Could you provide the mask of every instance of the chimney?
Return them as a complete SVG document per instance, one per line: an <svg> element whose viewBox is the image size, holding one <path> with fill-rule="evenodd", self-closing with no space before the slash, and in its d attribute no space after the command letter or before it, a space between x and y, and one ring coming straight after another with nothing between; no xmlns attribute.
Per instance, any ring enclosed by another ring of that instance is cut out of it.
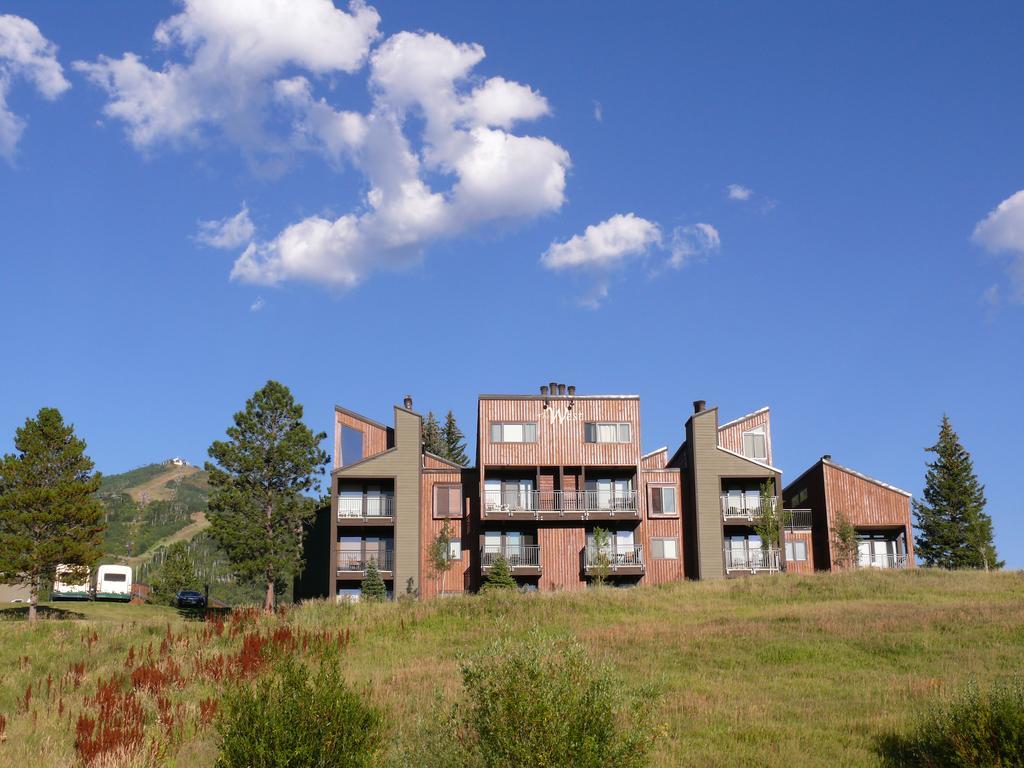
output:
<svg viewBox="0 0 1024 768"><path fill-rule="evenodd" d="M406 395L403 402L404 408L411 411L413 407L413 400L411 395Z"/></svg>
<svg viewBox="0 0 1024 768"><path fill-rule="evenodd" d="M568 395L571 397L575 397L576 392L576 388L575 385L572 385L568 386Z"/></svg>
<svg viewBox="0 0 1024 768"><path fill-rule="evenodd" d="M558 387L558 392L559 396L565 396L566 394L566 385L564 384L559 384Z"/></svg>
<svg viewBox="0 0 1024 768"><path fill-rule="evenodd" d="M550 393L553 396L557 395L558 384L553 381L549 383Z"/></svg>
<svg viewBox="0 0 1024 768"><path fill-rule="evenodd" d="M706 410L706 400L693 400L694 413L700 413Z"/></svg>
<svg viewBox="0 0 1024 768"><path fill-rule="evenodd" d="M547 385L544 385L540 386L540 395L546 397L548 396L548 392L549 390Z"/></svg>
<svg viewBox="0 0 1024 768"><path fill-rule="evenodd" d="M825 454L822 456L822 460L828 462L832 460L832 458L831 454Z"/></svg>

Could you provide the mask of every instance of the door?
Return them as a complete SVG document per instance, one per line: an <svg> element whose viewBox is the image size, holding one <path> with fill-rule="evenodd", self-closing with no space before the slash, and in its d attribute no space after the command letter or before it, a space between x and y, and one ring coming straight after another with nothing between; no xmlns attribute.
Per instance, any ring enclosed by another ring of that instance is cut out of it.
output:
<svg viewBox="0 0 1024 768"><path fill-rule="evenodd" d="M634 547L634 532L631 530L620 530L615 532L615 552L614 557L615 561L620 563L635 564Z"/></svg>

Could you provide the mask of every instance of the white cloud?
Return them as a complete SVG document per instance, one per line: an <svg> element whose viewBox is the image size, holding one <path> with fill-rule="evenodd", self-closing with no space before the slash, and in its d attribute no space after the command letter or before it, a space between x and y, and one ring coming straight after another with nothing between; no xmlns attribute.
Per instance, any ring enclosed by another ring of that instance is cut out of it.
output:
<svg viewBox="0 0 1024 768"><path fill-rule="evenodd" d="M603 122L603 107L600 101L595 100L593 103L593 111L594 119L599 123Z"/></svg>
<svg viewBox="0 0 1024 768"><path fill-rule="evenodd" d="M1010 253L1010 260L1007 268L1011 292L1011 299L1016 302L1024 302L1024 188L1003 201L981 221L975 227L972 238L977 243L993 253Z"/></svg>
<svg viewBox="0 0 1024 768"><path fill-rule="evenodd" d="M57 47L43 36L37 26L28 19L8 14L0 16L0 155L11 161L25 127L24 119L12 112L7 105L7 97L13 81L18 78L30 81L45 99L54 100L70 87L56 58Z"/></svg>
<svg viewBox="0 0 1024 768"><path fill-rule="evenodd" d="M261 297L257 297L250 307L250 312L259 312L263 310L266 304L265 300Z"/></svg>
<svg viewBox="0 0 1024 768"><path fill-rule="evenodd" d="M425 245L491 222L529 218L558 210L564 202L569 154L548 138L514 133L512 126L550 114L548 101L530 86L495 77L483 80L472 72L486 54L479 44L459 44L432 33L399 32L371 49L379 20L376 10L355 1L344 14L327 0L232 0L226 12L210 0L188 0L183 13L157 27L157 42L183 52L185 63L168 61L161 70L150 70L132 55L77 65L111 94L106 113L125 121L131 141L142 150L165 140L176 144L201 137L205 127L215 126L247 152L319 152L333 167L352 166L365 177L366 190L362 205L335 218L313 216L289 225L271 240L251 242L234 264L232 279L270 285L293 279L352 287L373 270L402 267L418 259ZM354 71L369 61L367 84L373 104L365 114L340 107L324 84L324 74ZM336 28L331 33L318 29L330 21ZM297 31L315 28L318 34L301 35ZM282 132L281 115L289 124Z"/></svg>
<svg viewBox="0 0 1024 768"><path fill-rule="evenodd" d="M738 201L746 201L752 196L753 192L751 189L739 184L729 184L726 188L728 199Z"/></svg>
<svg viewBox="0 0 1024 768"><path fill-rule="evenodd" d="M254 226L250 218L247 205L243 202L241 210L233 216L218 220L200 221L199 226L199 231L196 236L199 241L216 248L227 249L237 248L250 242L254 234Z"/></svg>
<svg viewBox="0 0 1024 768"><path fill-rule="evenodd" d="M630 213L616 215L598 224L588 226L582 235L576 235L562 243L552 243L541 259L545 267L555 270L574 267L588 267L607 268L617 266L627 259L644 254L653 246L661 243L661 231L656 223Z"/></svg>
<svg viewBox="0 0 1024 768"><path fill-rule="evenodd" d="M721 243L719 231L712 225L705 223L697 223L692 225L677 227L673 230L669 249L671 255L669 261L670 265L678 268L695 261L703 261L714 253L720 250Z"/></svg>

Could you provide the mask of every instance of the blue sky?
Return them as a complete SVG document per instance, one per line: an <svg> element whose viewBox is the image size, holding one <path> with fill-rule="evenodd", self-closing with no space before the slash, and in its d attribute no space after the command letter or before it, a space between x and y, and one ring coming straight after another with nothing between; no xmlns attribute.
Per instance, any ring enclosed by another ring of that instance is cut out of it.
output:
<svg viewBox="0 0 1024 768"><path fill-rule="evenodd" d="M725 419L771 404L777 462L792 479L822 454L918 494L943 411L951 416L986 486L1000 554L1011 566L1024 567L1019 455L1024 339L1024 87L1023 7L1018 3L695 3L624 7L620 4L379 3L355 8L310 0L282 21L269 2L248 3L242 17L204 4L5 1L0 20L0 360L0 447L8 451L15 428L44 404L58 406L86 439L99 468L111 473L178 454L198 463L248 395L271 377L290 385L315 428L328 429L334 402L384 420L406 392L421 410L453 410L471 433L478 392L530 392L551 379L576 384L583 393L635 392L643 397L644 446L678 445L693 398L718 404Z"/></svg>

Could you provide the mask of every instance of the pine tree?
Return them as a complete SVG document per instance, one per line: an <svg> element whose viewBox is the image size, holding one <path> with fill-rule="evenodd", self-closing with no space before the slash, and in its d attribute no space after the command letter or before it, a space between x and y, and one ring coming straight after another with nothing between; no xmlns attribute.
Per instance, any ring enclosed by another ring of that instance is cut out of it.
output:
<svg viewBox="0 0 1024 768"><path fill-rule="evenodd" d="M182 541L172 544L166 551L163 562L152 576L150 585L152 600L167 603L173 603L178 592L182 590L195 590L199 588L199 579L195 572L187 543Z"/></svg>
<svg viewBox="0 0 1024 768"><path fill-rule="evenodd" d="M937 443L926 450L936 454L936 460L927 463L923 501L914 500L915 523L921 534L915 539L916 553L927 565L951 569L972 568L1001 568L1004 563L998 560L994 544L991 517L984 512L985 503L984 488L975 476L971 456L962 445L948 418L944 414Z"/></svg>
<svg viewBox="0 0 1024 768"><path fill-rule="evenodd" d="M380 575L378 567L375 558L371 558L366 569L366 574L361 584L361 598L366 601L371 602L381 602L385 600L387 596L386 587Z"/></svg>
<svg viewBox="0 0 1024 768"><path fill-rule="evenodd" d="M495 559L481 586L481 592L485 592L497 589L516 589L518 585L512 575L510 567L504 555L499 554Z"/></svg>
<svg viewBox="0 0 1024 768"><path fill-rule="evenodd" d="M94 496L100 485L100 473L93 473L94 463L85 453L86 443L75 436L73 425L67 425L56 408L42 408L35 419L27 419L24 426L16 431L14 444L17 452L0 458L0 579L3 583L28 585L30 591L29 620L36 621L39 590L45 581L54 581L58 564L89 567L102 555L101 540L104 529L103 507Z"/></svg>
<svg viewBox="0 0 1024 768"><path fill-rule="evenodd" d="M453 412L449 409L442 432L442 436L445 448L444 456L451 461L464 467L468 465L469 461L466 451L465 436L457 424Z"/></svg>
<svg viewBox="0 0 1024 768"><path fill-rule="evenodd" d="M439 422L431 410L423 424L423 432L422 437L424 450L438 456L446 458L446 447Z"/></svg>
<svg viewBox="0 0 1024 768"><path fill-rule="evenodd" d="M313 432L302 422L303 409L286 386L274 381L270 381L248 400L244 410L234 415L234 425L227 429L228 441L214 441L208 453L217 463L206 462L206 466L213 491L209 503L210 534L227 556L237 577L243 581L257 581L265 585L264 610L274 610L276 585L292 577L302 566L302 538L306 525L315 513L316 501L304 494L316 487L328 458L319 444L327 435Z"/></svg>

